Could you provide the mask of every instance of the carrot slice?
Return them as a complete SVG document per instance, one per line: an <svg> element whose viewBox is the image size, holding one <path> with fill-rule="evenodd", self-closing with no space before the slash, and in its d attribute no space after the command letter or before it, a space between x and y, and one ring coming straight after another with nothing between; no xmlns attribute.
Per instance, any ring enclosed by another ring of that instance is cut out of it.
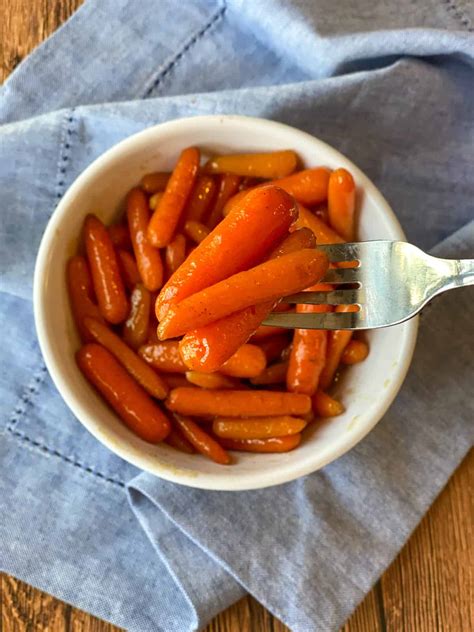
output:
<svg viewBox="0 0 474 632"><path fill-rule="evenodd" d="M363 361L367 358L369 351L368 345L364 341L356 340L351 340L346 347L342 355L341 359L341 363L347 365L351 365L359 363Z"/></svg>
<svg viewBox="0 0 474 632"><path fill-rule="evenodd" d="M122 334L125 343L135 350L136 350L147 341L150 316L151 298L150 292L142 285L138 284L132 291L130 299L131 306L129 315L123 326Z"/></svg>
<svg viewBox="0 0 474 632"><path fill-rule="evenodd" d="M205 225L197 221L188 220L185 224L183 229L185 234L193 241L199 244L209 235L210 231Z"/></svg>
<svg viewBox="0 0 474 632"><path fill-rule="evenodd" d="M219 373L201 373L192 371L188 371L186 374L186 378L188 382L196 386L207 389L225 389L229 388L234 389L238 389L241 385L237 379L229 377Z"/></svg>
<svg viewBox="0 0 474 632"><path fill-rule="evenodd" d="M199 166L200 154L198 149L191 147L182 151L174 170L166 187L164 194L157 207L148 225L147 237L151 245L157 248L165 247L169 244L173 237L181 215L194 185Z"/></svg>
<svg viewBox="0 0 474 632"><path fill-rule="evenodd" d="M339 415L344 412L344 407L339 401L333 398L323 391L319 390L313 395L312 400L313 410L316 415L320 417L331 417Z"/></svg>
<svg viewBox="0 0 474 632"><path fill-rule="evenodd" d="M323 252L311 249L305 249L267 261L247 271L238 273L185 299L178 304L171 306L158 328L158 335L160 339L172 338L186 333L194 328L203 326L250 306L276 300L286 295L301 291L318 281L323 277L328 267L328 260Z"/></svg>
<svg viewBox="0 0 474 632"><path fill-rule="evenodd" d="M194 221L201 222L206 215L213 201L216 194L217 186L215 179L206 175L198 177L195 186L189 199L185 212L186 221Z"/></svg>
<svg viewBox="0 0 474 632"><path fill-rule="evenodd" d="M185 260L186 256L186 239L183 234L178 233L166 248L166 252L165 257L168 273L173 274Z"/></svg>
<svg viewBox="0 0 474 632"><path fill-rule="evenodd" d="M253 385L264 385L284 383L286 379L288 367L288 363L282 362L270 366L263 370L259 375L255 377L250 380ZM289 434L288 432L283 434Z"/></svg>
<svg viewBox="0 0 474 632"><path fill-rule="evenodd" d="M297 157L294 151L290 150L284 150L265 153L257 153L224 155L214 157L207 162L204 168L204 172L213 174L222 173L230 173L241 176L249 176L266 179L282 178L292 173L295 169L297 165Z"/></svg>
<svg viewBox="0 0 474 632"><path fill-rule="evenodd" d="M153 172L144 175L141 180L140 184L143 190L147 193L151 195L156 193L165 189L170 178L171 173L161 172Z"/></svg>
<svg viewBox="0 0 474 632"><path fill-rule="evenodd" d="M205 416L209 415L239 417L246 416L262 417L280 415L294 415L298 416L307 414L311 407L311 399L305 395L293 393L250 390L239 391L229 390L206 390L190 387L184 387L171 390L165 405L172 411L193 416Z"/></svg>
<svg viewBox="0 0 474 632"><path fill-rule="evenodd" d="M276 186L280 187L289 193L299 202L306 205L315 205L325 201L327 199L330 171L326 168L322 167L318 167L300 171L281 179L275 180L271 183Z"/></svg>
<svg viewBox="0 0 474 632"><path fill-rule="evenodd" d="M279 453L291 451L297 447L301 441L301 434L295 434L284 437L276 437L264 439L243 439L239 440L235 439L227 439L221 438L220 441L223 446L229 450L262 453Z"/></svg>
<svg viewBox="0 0 474 632"><path fill-rule="evenodd" d="M311 396L316 391L321 373L326 361L326 356L328 332L323 330L295 329L293 337L292 351L290 355L286 382L288 391L303 393ZM299 304L296 308L297 313L324 313L332 311L331 305L313 305ZM310 291L328 291L332 289L331 285L320 283L307 290Z"/></svg>
<svg viewBox="0 0 474 632"><path fill-rule="evenodd" d="M299 418L288 416L277 416L275 417L264 417L240 419L220 417L216 418L213 423L213 431L218 437L241 440L244 439L261 439L299 434L306 427L306 421Z"/></svg>
<svg viewBox="0 0 474 632"><path fill-rule="evenodd" d="M94 301L92 279L86 259L81 256L77 255L69 259L67 266L67 284L71 306L72 313L81 338L84 342L93 340L84 325L83 321L85 317L92 317L102 321L102 316L97 305Z"/></svg>
<svg viewBox="0 0 474 632"><path fill-rule="evenodd" d="M344 239L318 217L309 210L300 204L298 206L299 213L298 218L292 227L292 230L300 229L304 227L309 228L314 234L318 244L324 244L343 243Z"/></svg>
<svg viewBox="0 0 474 632"><path fill-rule="evenodd" d="M269 186L250 192L246 197L244 203L216 227L205 240L198 245L183 264L173 275L162 289L156 303L156 312L158 320L163 320L170 305L174 304L195 293L259 262L266 254L287 232L298 214L293 199L282 191L274 187Z"/></svg>
<svg viewBox="0 0 474 632"><path fill-rule="evenodd" d="M216 198L208 217L206 223L209 229L214 229L217 224L222 220L223 214L223 209L228 200L237 192L241 181L241 177L231 174L224 174L219 179L219 184Z"/></svg>
<svg viewBox="0 0 474 632"><path fill-rule="evenodd" d="M151 443L157 443L166 438L170 431L170 424L166 415L139 384L134 380L108 350L97 344L91 343L82 347L76 355L77 364L87 379L91 382L104 398L117 413L125 424L142 439Z"/></svg>
<svg viewBox="0 0 474 632"><path fill-rule="evenodd" d="M328 339L326 363L321 373L319 383L319 388L326 391L330 386L333 380L340 362L343 353L353 335L353 331L347 330L334 330L329 332ZM336 312L342 312L357 311L357 307L350 305L338 305L335 309Z"/></svg>
<svg viewBox="0 0 474 632"><path fill-rule="evenodd" d="M163 282L163 266L160 254L149 242L147 236L147 229L149 222L149 212L148 203L145 195L138 187L130 191L127 197L127 218L137 264L143 283L148 290L153 291L158 290L161 286Z"/></svg>
<svg viewBox="0 0 474 632"><path fill-rule="evenodd" d="M240 346L246 342L264 318L270 313L275 303L271 302L249 307L208 325L191 331L185 335L180 344L180 350L183 358L190 369L206 372L213 371L219 368ZM289 235L274 249L269 258L276 257L295 252L301 249L314 247L315 241L313 233L306 228ZM278 328L267 328L272 330L272 334L278 332Z"/></svg>
<svg viewBox="0 0 474 632"><path fill-rule="evenodd" d="M96 216L88 215L84 223L84 240L95 292L101 314L106 320L114 324L120 323L127 317L129 308L124 286L120 273L118 261L113 244L105 226Z"/></svg>
<svg viewBox="0 0 474 632"><path fill-rule="evenodd" d="M347 241L353 241L355 230L355 195L356 189L354 180L352 176L346 169L341 168L332 172L329 179L328 192L328 215L330 225Z"/></svg>
<svg viewBox="0 0 474 632"><path fill-rule="evenodd" d="M132 254L126 250L118 249L117 254L121 275L127 289L131 291L139 283L141 283L141 277L135 260Z"/></svg>
<svg viewBox="0 0 474 632"><path fill-rule="evenodd" d="M191 419L177 415L175 417L176 423L187 439L200 453L219 464L227 465L231 463L231 456L217 442L196 423Z"/></svg>
<svg viewBox="0 0 474 632"><path fill-rule="evenodd" d="M116 248L120 248L128 251L132 249L132 246L129 232L128 227L123 224L115 224L108 227L107 230L112 242Z"/></svg>

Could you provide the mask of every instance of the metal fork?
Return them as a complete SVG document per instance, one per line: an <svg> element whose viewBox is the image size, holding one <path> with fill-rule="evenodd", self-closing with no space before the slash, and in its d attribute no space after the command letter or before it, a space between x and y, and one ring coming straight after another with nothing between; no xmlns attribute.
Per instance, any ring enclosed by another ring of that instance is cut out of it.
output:
<svg viewBox="0 0 474 632"><path fill-rule="evenodd" d="M338 286L351 285L350 289L339 288L325 292L302 292L283 298L284 302L302 304L358 305L359 311L354 312L304 313L271 313L263 324L280 327L308 329L341 329L360 330L387 327L406 321L418 313L437 295L448 290L474 284L474 260L450 260L433 257L411 244L398 241L368 241L366 242L317 246L325 252L332 263L347 261L357 261L357 267L330 269L322 281Z"/></svg>

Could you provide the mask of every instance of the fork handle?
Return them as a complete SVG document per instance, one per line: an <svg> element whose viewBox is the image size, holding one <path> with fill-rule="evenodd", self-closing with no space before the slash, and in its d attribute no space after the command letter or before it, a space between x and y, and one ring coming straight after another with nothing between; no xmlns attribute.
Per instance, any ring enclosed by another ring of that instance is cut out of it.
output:
<svg viewBox="0 0 474 632"><path fill-rule="evenodd" d="M470 285L474 285L474 259L464 259L460 260L444 260L448 265L448 273L446 276L446 283L445 283L442 291L446 290Z"/></svg>

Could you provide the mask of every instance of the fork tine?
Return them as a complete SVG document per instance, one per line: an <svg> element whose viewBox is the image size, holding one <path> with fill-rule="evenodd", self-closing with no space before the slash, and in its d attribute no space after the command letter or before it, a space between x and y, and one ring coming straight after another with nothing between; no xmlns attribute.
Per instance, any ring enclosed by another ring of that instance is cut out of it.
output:
<svg viewBox="0 0 474 632"><path fill-rule="evenodd" d="M290 328L321 329L356 329L363 328L363 321L361 316L361 312L336 312L320 314L308 313L303 314L285 313L271 313L263 322L263 324L272 326Z"/></svg>
<svg viewBox="0 0 474 632"><path fill-rule="evenodd" d="M338 269L329 269L322 281L322 282L327 283L337 284L344 283L358 283L358 268L340 268Z"/></svg>
<svg viewBox="0 0 474 632"><path fill-rule="evenodd" d="M317 248L323 251L331 262L360 260L359 243L344 243L342 244L318 244Z"/></svg>
<svg viewBox="0 0 474 632"><path fill-rule="evenodd" d="M343 304L359 304L364 302L363 291L360 289L343 289L345 290L340 290L324 292L301 292L288 296L283 299L286 303L309 304L317 305L322 304L336 305Z"/></svg>

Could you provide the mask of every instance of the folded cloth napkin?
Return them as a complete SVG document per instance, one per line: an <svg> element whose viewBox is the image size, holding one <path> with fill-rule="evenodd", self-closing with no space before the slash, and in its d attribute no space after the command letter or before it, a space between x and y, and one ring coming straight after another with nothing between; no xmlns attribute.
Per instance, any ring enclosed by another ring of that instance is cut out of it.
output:
<svg viewBox="0 0 474 632"><path fill-rule="evenodd" d="M248 591L297 632L337 630L392 559L472 444L473 320L472 293L465 289L439 297L424 314L412 368L396 403L366 439L338 461L295 482L270 489L240 493L207 492L180 487L142 473L104 448L75 420L50 382L35 337L30 294L36 251L47 220L67 187L91 161L119 140L152 124L192 114L241 113L281 120L325 139L353 159L377 184L395 209L411 241L444 257L474 256L474 193L473 6L466 0L433 0L388 2L245 0L175 2L171 0L88 0L70 21L26 60L3 86L0 96L1 310L3 339L0 384L0 568L73 604L134 632L195 630Z"/></svg>

